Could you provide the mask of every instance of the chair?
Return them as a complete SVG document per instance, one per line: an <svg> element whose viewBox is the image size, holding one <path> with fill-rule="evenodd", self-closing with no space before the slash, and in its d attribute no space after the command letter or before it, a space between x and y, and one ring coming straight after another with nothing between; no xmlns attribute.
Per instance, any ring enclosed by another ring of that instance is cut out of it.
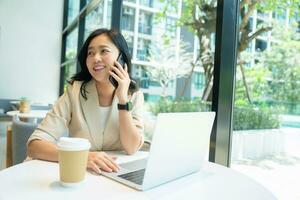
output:
<svg viewBox="0 0 300 200"><path fill-rule="evenodd" d="M15 99L0 99L0 117L1 121L11 121L11 117L6 114L6 112L12 110L11 100L12 101Z"/></svg>
<svg viewBox="0 0 300 200"><path fill-rule="evenodd" d="M44 105L40 104L31 104L31 110L48 110L52 109L53 105L51 104Z"/></svg>
<svg viewBox="0 0 300 200"><path fill-rule="evenodd" d="M30 136L36 128L39 125L36 123L32 123L20 121L17 117L14 117L13 119L11 131L12 135L12 140L12 165L15 165L20 163L24 161L27 155L27 141Z"/></svg>

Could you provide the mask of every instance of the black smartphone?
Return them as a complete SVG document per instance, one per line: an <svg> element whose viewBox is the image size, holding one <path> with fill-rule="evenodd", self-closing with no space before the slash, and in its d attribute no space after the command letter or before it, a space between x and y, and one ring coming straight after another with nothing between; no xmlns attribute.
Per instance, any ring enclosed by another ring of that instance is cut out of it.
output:
<svg viewBox="0 0 300 200"><path fill-rule="evenodd" d="M125 61L121 53L120 54L117 60L121 65L124 69L125 66ZM109 79L112 85L116 88L118 87L118 82L111 76L109 76Z"/></svg>

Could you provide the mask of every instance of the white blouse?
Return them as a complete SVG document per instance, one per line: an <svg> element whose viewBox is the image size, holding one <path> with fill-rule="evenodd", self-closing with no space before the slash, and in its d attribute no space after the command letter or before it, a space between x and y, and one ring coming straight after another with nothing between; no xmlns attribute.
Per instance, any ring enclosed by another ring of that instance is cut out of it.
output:
<svg viewBox="0 0 300 200"><path fill-rule="evenodd" d="M97 120L99 120L100 126L101 128L97 134L96 133L94 137L96 144L99 144L100 140L104 139L103 138L103 136L107 122L111 107L112 106L106 107L98 106L99 117L100 115L101 117ZM100 148L102 147L97 147Z"/></svg>

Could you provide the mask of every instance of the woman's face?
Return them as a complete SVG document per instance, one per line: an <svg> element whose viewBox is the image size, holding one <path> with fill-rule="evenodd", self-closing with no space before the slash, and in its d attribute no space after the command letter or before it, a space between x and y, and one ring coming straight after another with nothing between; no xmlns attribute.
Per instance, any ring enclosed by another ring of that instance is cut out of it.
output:
<svg viewBox="0 0 300 200"><path fill-rule="evenodd" d="M111 66L113 66L115 61L117 60L119 53L119 52L118 48L117 48L106 34L102 34L92 39L88 47L87 57L86 62L86 64L91 75L96 81L100 82L104 82L109 81L109 73L107 73L111 70Z"/></svg>

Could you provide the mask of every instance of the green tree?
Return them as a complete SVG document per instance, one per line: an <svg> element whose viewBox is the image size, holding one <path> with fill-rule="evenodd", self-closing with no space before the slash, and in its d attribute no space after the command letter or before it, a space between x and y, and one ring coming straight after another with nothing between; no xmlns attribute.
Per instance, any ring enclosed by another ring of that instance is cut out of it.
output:
<svg viewBox="0 0 300 200"><path fill-rule="evenodd" d="M300 39L300 34L294 31L287 29L279 28L276 32L274 40L278 42L273 45L271 51L266 51L262 53L260 61L260 65L266 68L270 71L268 79L269 80L270 90L271 88L269 95L273 101L286 102L293 104L300 103Z"/></svg>
<svg viewBox="0 0 300 200"><path fill-rule="evenodd" d="M262 100L267 100L268 95L270 92L270 90L268 82L269 78L266 78L270 76L270 71L266 68L261 65L256 65L252 67L243 69L246 77L247 77L248 91L251 95L252 101L257 102L264 101ZM241 77L241 73L239 73L236 79L236 83L235 100L236 102L240 102L243 101L246 105L250 103L247 99L244 85Z"/></svg>
<svg viewBox="0 0 300 200"><path fill-rule="evenodd" d="M204 71L206 86L203 93L202 99L207 100L210 95L212 86L213 76L214 56L213 41L211 36L215 33L216 21L217 0L182 0L183 4L182 13L178 23L179 26L186 27L197 36L200 46L200 50L196 60L203 67ZM239 9L240 13L239 39L237 52L239 71L241 74L241 79L243 84L246 98L251 104L251 98L245 74L244 66L245 62L241 59L241 55L248 47L252 40L272 29L272 25L266 24L262 24L259 28L254 31L251 27L250 18L256 9L263 13L276 10L276 12L282 12L288 8L292 14L299 10L300 4L298 0L241 0ZM165 17L170 10L170 6L176 9L178 4L178 0L159 0L160 2L164 2L166 6L162 10L158 16L159 17Z"/></svg>
<svg viewBox="0 0 300 200"><path fill-rule="evenodd" d="M148 61L151 63L145 68L153 81L154 80L156 81L161 85L162 89L162 97L167 97L166 90L171 82L177 78L187 76L190 72L190 65L193 64L193 55L186 50L186 46L184 43L180 43L179 47L177 49L177 45L174 40L170 41L161 39L163 37L158 35L158 38L151 44L150 49L150 54L148 57ZM178 49L178 52L175 50Z"/></svg>

